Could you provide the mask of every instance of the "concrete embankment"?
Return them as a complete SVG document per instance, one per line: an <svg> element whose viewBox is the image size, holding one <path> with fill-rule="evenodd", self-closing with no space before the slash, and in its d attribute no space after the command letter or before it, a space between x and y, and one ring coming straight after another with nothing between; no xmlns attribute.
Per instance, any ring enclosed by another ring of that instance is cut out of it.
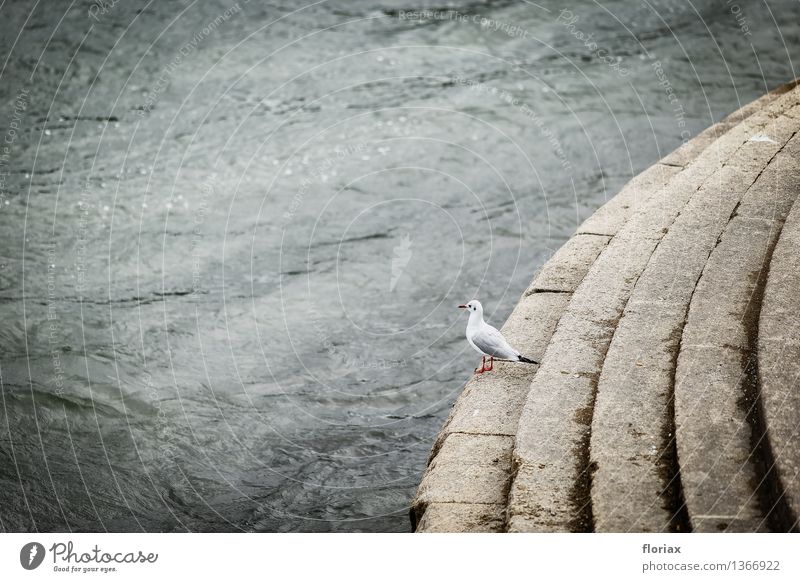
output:
<svg viewBox="0 0 800 582"><path fill-rule="evenodd" d="M410 513L416 531L796 531L800 514L800 192L800 91L796 81L777 89L727 117L634 178L621 192L595 213L541 269L502 328L511 342L541 362L540 367L497 363L494 372L470 378L435 443Z"/></svg>

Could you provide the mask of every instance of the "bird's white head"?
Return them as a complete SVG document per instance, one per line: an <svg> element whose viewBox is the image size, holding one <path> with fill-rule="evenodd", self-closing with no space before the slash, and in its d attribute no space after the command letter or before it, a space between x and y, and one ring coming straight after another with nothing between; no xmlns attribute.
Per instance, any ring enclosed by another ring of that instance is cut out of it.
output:
<svg viewBox="0 0 800 582"><path fill-rule="evenodd" d="M459 304L459 308L465 309L469 312L471 317L474 313L475 314L482 317L483 313L483 309L481 303L477 300L472 300L466 304L460 305Z"/></svg>

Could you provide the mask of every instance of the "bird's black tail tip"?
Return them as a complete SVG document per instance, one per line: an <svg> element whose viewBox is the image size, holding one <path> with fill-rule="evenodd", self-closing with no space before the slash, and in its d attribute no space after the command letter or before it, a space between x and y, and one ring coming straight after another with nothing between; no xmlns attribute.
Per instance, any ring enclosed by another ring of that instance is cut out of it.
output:
<svg viewBox="0 0 800 582"><path fill-rule="evenodd" d="M540 363L536 361L525 357L521 355L519 357L519 361L525 363L535 364L539 364Z"/></svg>

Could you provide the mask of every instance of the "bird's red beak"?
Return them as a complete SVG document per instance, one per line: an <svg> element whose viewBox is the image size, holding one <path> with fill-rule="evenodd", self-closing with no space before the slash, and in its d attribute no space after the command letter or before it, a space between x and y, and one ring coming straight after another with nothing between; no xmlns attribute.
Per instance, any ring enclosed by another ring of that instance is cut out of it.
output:
<svg viewBox="0 0 800 582"><path fill-rule="evenodd" d="M463 309L467 308L467 305L460 305L457 307Z"/></svg>

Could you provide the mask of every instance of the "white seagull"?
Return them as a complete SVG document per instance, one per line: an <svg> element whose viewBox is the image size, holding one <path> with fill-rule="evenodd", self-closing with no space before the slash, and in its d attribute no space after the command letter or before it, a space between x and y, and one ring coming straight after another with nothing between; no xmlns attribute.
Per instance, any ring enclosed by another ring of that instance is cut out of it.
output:
<svg viewBox="0 0 800 582"><path fill-rule="evenodd" d="M457 307L469 310L469 318L466 331L466 337L471 347L483 356L481 368L474 371L478 374L492 370L494 358L525 363L537 364L539 363L521 355L519 351L512 347L497 329L485 322L483 318L483 309L481 303L475 299L466 304ZM485 367L485 360L486 356L490 357L490 367Z"/></svg>

